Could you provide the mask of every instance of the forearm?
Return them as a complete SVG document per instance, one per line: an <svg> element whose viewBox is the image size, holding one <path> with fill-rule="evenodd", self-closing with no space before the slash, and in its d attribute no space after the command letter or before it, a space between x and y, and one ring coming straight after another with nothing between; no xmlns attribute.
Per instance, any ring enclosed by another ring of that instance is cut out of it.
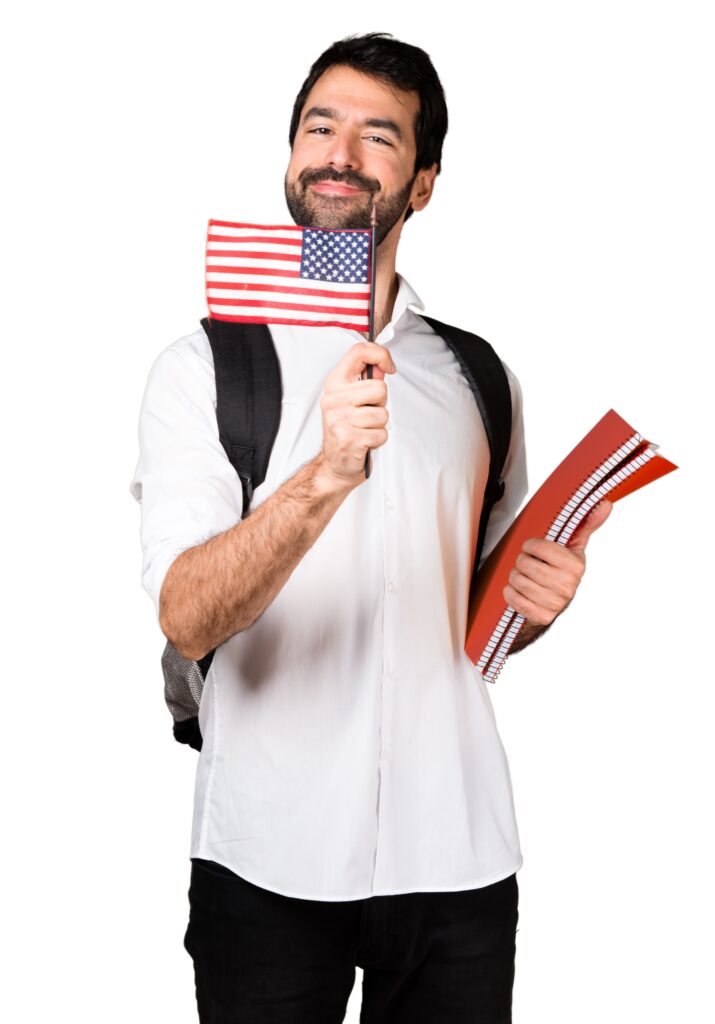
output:
<svg viewBox="0 0 715 1024"><path fill-rule="evenodd" d="M160 624L164 633L179 653L192 660L197 660L235 634L248 628L274 599L285 584L296 566L324 529L354 485L340 482L326 469L322 452L292 476L245 518L224 532L182 553L171 565L165 577L160 598Z"/></svg>
<svg viewBox="0 0 715 1024"><path fill-rule="evenodd" d="M551 624L543 625L532 623L526 619L509 650L510 655L516 653L529 645L546 631Z"/></svg>

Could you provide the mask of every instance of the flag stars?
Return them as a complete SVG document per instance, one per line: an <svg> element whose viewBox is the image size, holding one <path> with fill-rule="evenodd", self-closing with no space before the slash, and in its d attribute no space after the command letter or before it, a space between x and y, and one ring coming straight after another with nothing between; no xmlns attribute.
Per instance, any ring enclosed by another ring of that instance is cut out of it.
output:
<svg viewBox="0 0 715 1024"><path fill-rule="evenodd" d="M316 280L335 281L368 284L368 261L370 240L369 231L305 229L301 266L301 276Z"/></svg>

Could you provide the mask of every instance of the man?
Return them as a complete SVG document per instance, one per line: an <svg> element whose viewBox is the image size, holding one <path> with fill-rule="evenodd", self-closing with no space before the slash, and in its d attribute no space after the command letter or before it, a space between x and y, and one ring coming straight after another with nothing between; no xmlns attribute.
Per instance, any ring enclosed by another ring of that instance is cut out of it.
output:
<svg viewBox="0 0 715 1024"><path fill-rule="evenodd" d="M510 1021L521 859L509 775L486 685L463 651L470 564L490 453L474 399L448 346L410 307L423 305L394 265L404 221L428 205L440 167L447 112L442 87L426 52L381 33L340 40L316 61L295 102L284 190L295 223L320 228L367 227L376 200L378 227L375 312L377 344L348 329L271 325L285 387L281 420L265 482L255 492L252 513L241 522L241 485L218 440L211 349L202 329L168 347L152 367L141 411L141 453L131 490L142 502L144 585L155 601L163 631L179 652L194 661L217 647L199 709L203 744L197 768L187 950L193 958L200 1020L341 1022L358 966L364 968L362 1023ZM568 605L583 575L585 540L611 510L604 501L569 548L534 538L520 555L504 597L528 619L518 642L524 647ZM512 441L504 472L505 494L492 511L483 556L495 546L527 492L519 382L506 366L513 397ZM366 450L373 449L373 474L365 481Z"/></svg>

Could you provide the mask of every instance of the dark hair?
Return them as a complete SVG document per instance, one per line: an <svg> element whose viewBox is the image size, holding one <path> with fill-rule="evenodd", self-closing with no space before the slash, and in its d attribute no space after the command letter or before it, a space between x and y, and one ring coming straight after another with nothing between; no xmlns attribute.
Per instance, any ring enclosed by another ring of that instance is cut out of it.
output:
<svg viewBox="0 0 715 1024"><path fill-rule="evenodd" d="M333 43L314 63L295 100L289 134L289 143L292 150L303 107L312 88L320 76L334 65L345 65L405 91L415 91L419 94L420 106L413 125L416 143L416 156L413 174L437 164L437 174L441 171L442 146L448 127L448 115L444 90L429 55L422 49L393 38L391 33L375 33L360 36L353 34ZM405 220L413 213L411 206L406 215Z"/></svg>

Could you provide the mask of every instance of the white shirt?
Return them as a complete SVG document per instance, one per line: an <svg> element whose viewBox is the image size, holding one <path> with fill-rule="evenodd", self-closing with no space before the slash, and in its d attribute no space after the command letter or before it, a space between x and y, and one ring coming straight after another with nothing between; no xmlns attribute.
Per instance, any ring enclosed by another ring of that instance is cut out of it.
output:
<svg viewBox="0 0 715 1024"><path fill-rule="evenodd" d="M464 650L469 585L489 459L488 441L473 395L448 344L408 307L425 305L400 274L392 320L375 339L391 351L398 373L388 376L388 442L372 452L372 475L348 495L271 604L250 628L230 638L216 650L204 687L198 719L204 741L197 766L190 856L215 860L256 885L293 897L334 901L419 891L450 891L484 886L516 872L522 864L509 770L486 683ZM242 516L242 486L218 439L215 383L210 343L201 327L163 350L151 367L140 413L140 454L130 490L141 503L142 581L159 614L160 589L171 562L184 550L232 527ZM321 396L326 375L361 335L346 328L271 325L283 381L282 413L266 479L254 492L254 508L321 450L322 438ZM492 511L482 557L486 556L514 518L527 492L521 389L507 366L513 401L512 442L505 466L505 495Z"/></svg>

